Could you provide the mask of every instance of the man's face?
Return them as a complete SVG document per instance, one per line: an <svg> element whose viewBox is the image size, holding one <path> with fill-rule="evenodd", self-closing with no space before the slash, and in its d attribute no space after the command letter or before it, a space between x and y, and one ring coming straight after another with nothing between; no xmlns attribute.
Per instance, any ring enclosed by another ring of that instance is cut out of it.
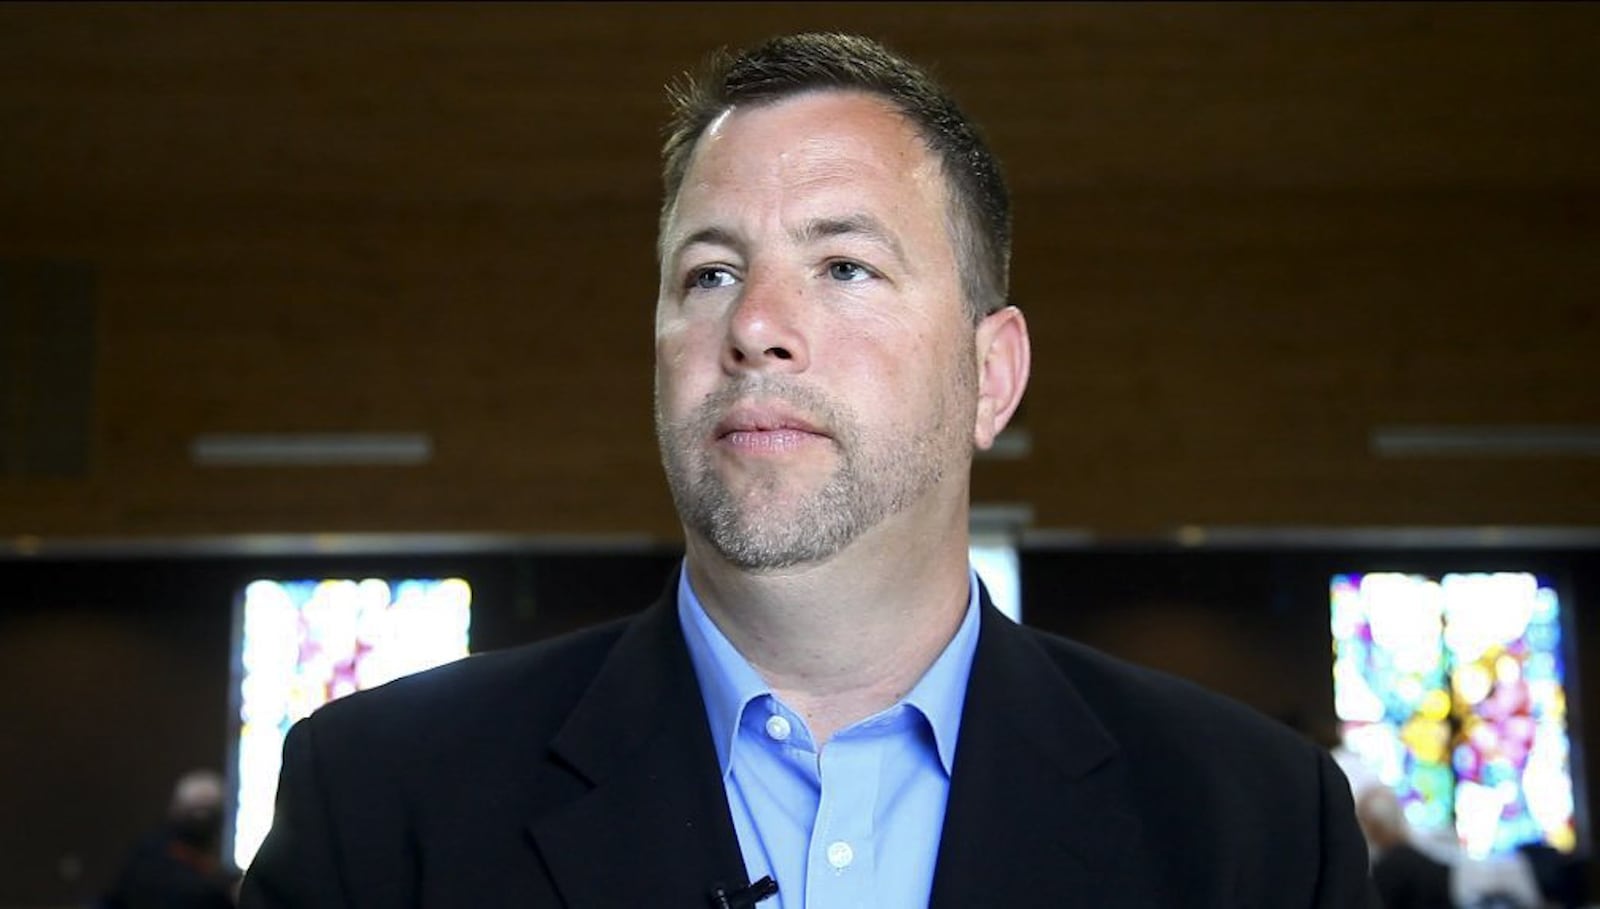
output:
<svg viewBox="0 0 1600 909"><path fill-rule="evenodd" d="M956 257L946 226L946 191L940 166L905 119L881 100L858 93L818 92L727 114L711 125L699 142L664 230L656 332L656 423L669 483L685 526L743 569L773 569L827 559L873 528L894 524L908 534L944 532L927 522L963 520L977 396L974 334L962 304Z"/></svg>

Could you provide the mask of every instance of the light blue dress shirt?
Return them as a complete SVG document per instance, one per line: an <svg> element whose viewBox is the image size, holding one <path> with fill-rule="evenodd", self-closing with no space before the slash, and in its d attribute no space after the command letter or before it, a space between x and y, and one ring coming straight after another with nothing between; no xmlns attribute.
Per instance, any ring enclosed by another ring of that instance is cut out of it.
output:
<svg viewBox="0 0 1600 909"><path fill-rule="evenodd" d="M925 909L929 901L963 705L979 628L978 579L969 567L969 599L965 617L951 642L901 702L835 733L820 754L802 717L782 701L712 622L690 586L686 567L679 575L678 615L703 695L737 837L751 882L770 875L780 888L757 909Z"/></svg>

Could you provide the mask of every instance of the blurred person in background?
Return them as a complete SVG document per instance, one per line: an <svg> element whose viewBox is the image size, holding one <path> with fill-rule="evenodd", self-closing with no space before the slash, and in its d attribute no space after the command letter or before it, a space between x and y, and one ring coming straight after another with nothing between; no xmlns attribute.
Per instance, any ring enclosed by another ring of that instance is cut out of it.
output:
<svg viewBox="0 0 1600 909"><path fill-rule="evenodd" d="M1520 850L1505 854L1485 856L1480 858L1463 855L1451 866L1451 892L1455 905L1464 909L1540 909L1548 904L1527 855Z"/></svg>
<svg viewBox="0 0 1600 909"><path fill-rule="evenodd" d="M1393 790L1380 784L1364 786L1356 802L1356 815L1368 843L1372 861L1372 874L1384 909L1456 909L1450 889L1451 867L1420 850L1411 842L1409 826Z"/></svg>
<svg viewBox="0 0 1600 909"><path fill-rule="evenodd" d="M116 882L100 903L101 909L232 909L236 904L237 874L221 860L220 849L223 818L223 779L214 771L201 769L186 773L176 782L164 824L136 845Z"/></svg>
<svg viewBox="0 0 1600 909"><path fill-rule="evenodd" d="M1357 818L1369 843L1373 863L1372 872L1384 909L1540 909L1547 904L1529 861L1521 852L1473 859L1458 849L1442 860L1437 849L1420 849L1393 789L1380 784L1365 787L1356 801Z"/></svg>

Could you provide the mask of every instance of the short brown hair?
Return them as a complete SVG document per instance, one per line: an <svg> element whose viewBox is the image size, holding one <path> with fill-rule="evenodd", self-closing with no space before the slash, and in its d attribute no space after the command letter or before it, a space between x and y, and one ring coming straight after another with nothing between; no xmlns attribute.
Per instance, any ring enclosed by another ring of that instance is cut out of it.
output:
<svg viewBox="0 0 1600 909"><path fill-rule="evenodd" d="M711 55L699 76L688 75L668 88L672 111L663 152L663 198L661 217L663 231L699 137L718 116L736 104L764 104L819 90L860 91L882 98L910 120L941 165L949 198L948 227L958 259L964 302L974 322L1007 304L1011 227L1009 195L999 164L975 128L943 88L919 67L870 39L848 34L810 33L777 37L733 55L722 49Z"/></svg>

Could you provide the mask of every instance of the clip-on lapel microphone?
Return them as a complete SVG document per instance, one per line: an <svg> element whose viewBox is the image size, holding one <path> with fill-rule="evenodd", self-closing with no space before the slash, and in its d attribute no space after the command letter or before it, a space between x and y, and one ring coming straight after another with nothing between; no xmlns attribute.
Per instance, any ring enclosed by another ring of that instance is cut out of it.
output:
<svg viewBox="0 0 1600 909"><path fill-rule="evenodd" d="M729 889L719 885L712 888L710 898L713 909L751 909L757 904L778 892L778 885L770 876L766 876L746 887Z"/></svg>

